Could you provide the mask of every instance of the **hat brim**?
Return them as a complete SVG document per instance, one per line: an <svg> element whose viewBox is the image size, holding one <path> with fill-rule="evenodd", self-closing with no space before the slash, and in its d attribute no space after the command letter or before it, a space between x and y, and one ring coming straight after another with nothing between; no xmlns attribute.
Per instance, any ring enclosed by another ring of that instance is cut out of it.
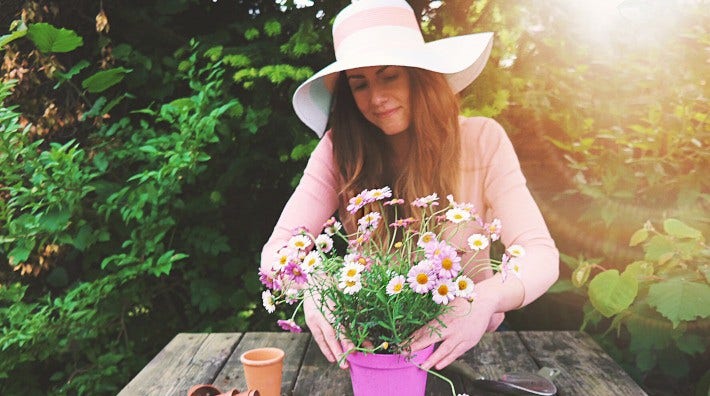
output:
<svg viewBox="0 0 710 396"><path fill-rule="evenodd" d="M332 93L337 73L346 70L362 67L386 65L413 67L424 69L444 74L454 93L458 93L473 82L482 71L490 55L493 39L493 33L485 32L441 39L423 44L415 48L399 48L395 50L379 51L375 49L357 57L339 60L330 64L316 73L298 87L293 96L293 107L298 117L321 138L327 125L332 98Z"/></svg>

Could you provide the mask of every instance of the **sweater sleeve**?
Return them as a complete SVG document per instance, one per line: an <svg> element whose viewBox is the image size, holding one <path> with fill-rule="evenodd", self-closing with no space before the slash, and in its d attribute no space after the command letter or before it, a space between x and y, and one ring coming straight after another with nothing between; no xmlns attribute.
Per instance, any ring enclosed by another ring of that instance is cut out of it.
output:
<svg viewBox="0 0 710 396"><path fill-rule="evenodd" d="M261 268L270 268L276 253L290 238L294 229L298 227L304 227L312 234L320 233L326 220L335 213L338 204L337 191L339 178L333 157L331 136L328 131L318 144L310 157L301 180L286 204L280 216L270 237L261 252Z"/></svg>
<svg viewBox="0 0 710 396"><path fill-rule="evenodd" d="M511 142L501 125L489 118L484 124L479 142L481 146L478 152L482 154L485 167L483 185L485 205L489 210L486 219L499 218L502 224L501 241L506 247L515 244L521 245L525 250L525 255L520 258L521 262L520 278L524 286L525 294L521 307L530 303L546 292L559 276L559 254L538 207L526 185L526 181L521 169L520 164Z"/></svg>

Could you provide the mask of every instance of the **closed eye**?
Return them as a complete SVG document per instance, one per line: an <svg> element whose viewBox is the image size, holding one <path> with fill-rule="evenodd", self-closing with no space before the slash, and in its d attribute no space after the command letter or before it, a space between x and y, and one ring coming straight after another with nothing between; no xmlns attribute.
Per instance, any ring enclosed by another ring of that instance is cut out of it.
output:
<svg viewBox="0 0 710 396"><path fill-rule="evenodd" d="M352 91L359 91L366 88L367 87L367 83L366 83L362 82L364 83L359 83L351 84L350 86Z"/></svg>

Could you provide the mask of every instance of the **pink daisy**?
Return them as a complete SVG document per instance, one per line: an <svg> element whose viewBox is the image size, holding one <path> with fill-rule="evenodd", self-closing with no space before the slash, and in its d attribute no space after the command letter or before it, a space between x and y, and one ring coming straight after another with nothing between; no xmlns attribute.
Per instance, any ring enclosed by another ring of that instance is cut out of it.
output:
<svg viewBox="0 0 710 396"><path fill-rule="evenodd" d="M278 320L277 323L283 330L289 331L295 333L300 333L302 332L302 328L298 325L297 325L293 319L288 319L290 320Z"/></svg>
<svg viewBox="0 0 710 396"><path fill-rule="evenodd" d="M415 292L421 294L425 294L429 292L434 285L435 277L431 270L431 262L424 260L418 264L410 268L410 269L407 275L407 281Z"/></svg>

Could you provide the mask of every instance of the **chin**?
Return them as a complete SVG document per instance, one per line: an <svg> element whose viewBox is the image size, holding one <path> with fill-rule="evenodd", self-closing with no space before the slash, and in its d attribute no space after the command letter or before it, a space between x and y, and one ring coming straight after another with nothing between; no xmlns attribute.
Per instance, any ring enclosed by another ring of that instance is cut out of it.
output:
<svg viewBox="0 0 710 396"><path fill-rule="evenodd" d="M379 126L380 130L386 135L391 136L400 134L408 130L408 126Z"/></svg>

